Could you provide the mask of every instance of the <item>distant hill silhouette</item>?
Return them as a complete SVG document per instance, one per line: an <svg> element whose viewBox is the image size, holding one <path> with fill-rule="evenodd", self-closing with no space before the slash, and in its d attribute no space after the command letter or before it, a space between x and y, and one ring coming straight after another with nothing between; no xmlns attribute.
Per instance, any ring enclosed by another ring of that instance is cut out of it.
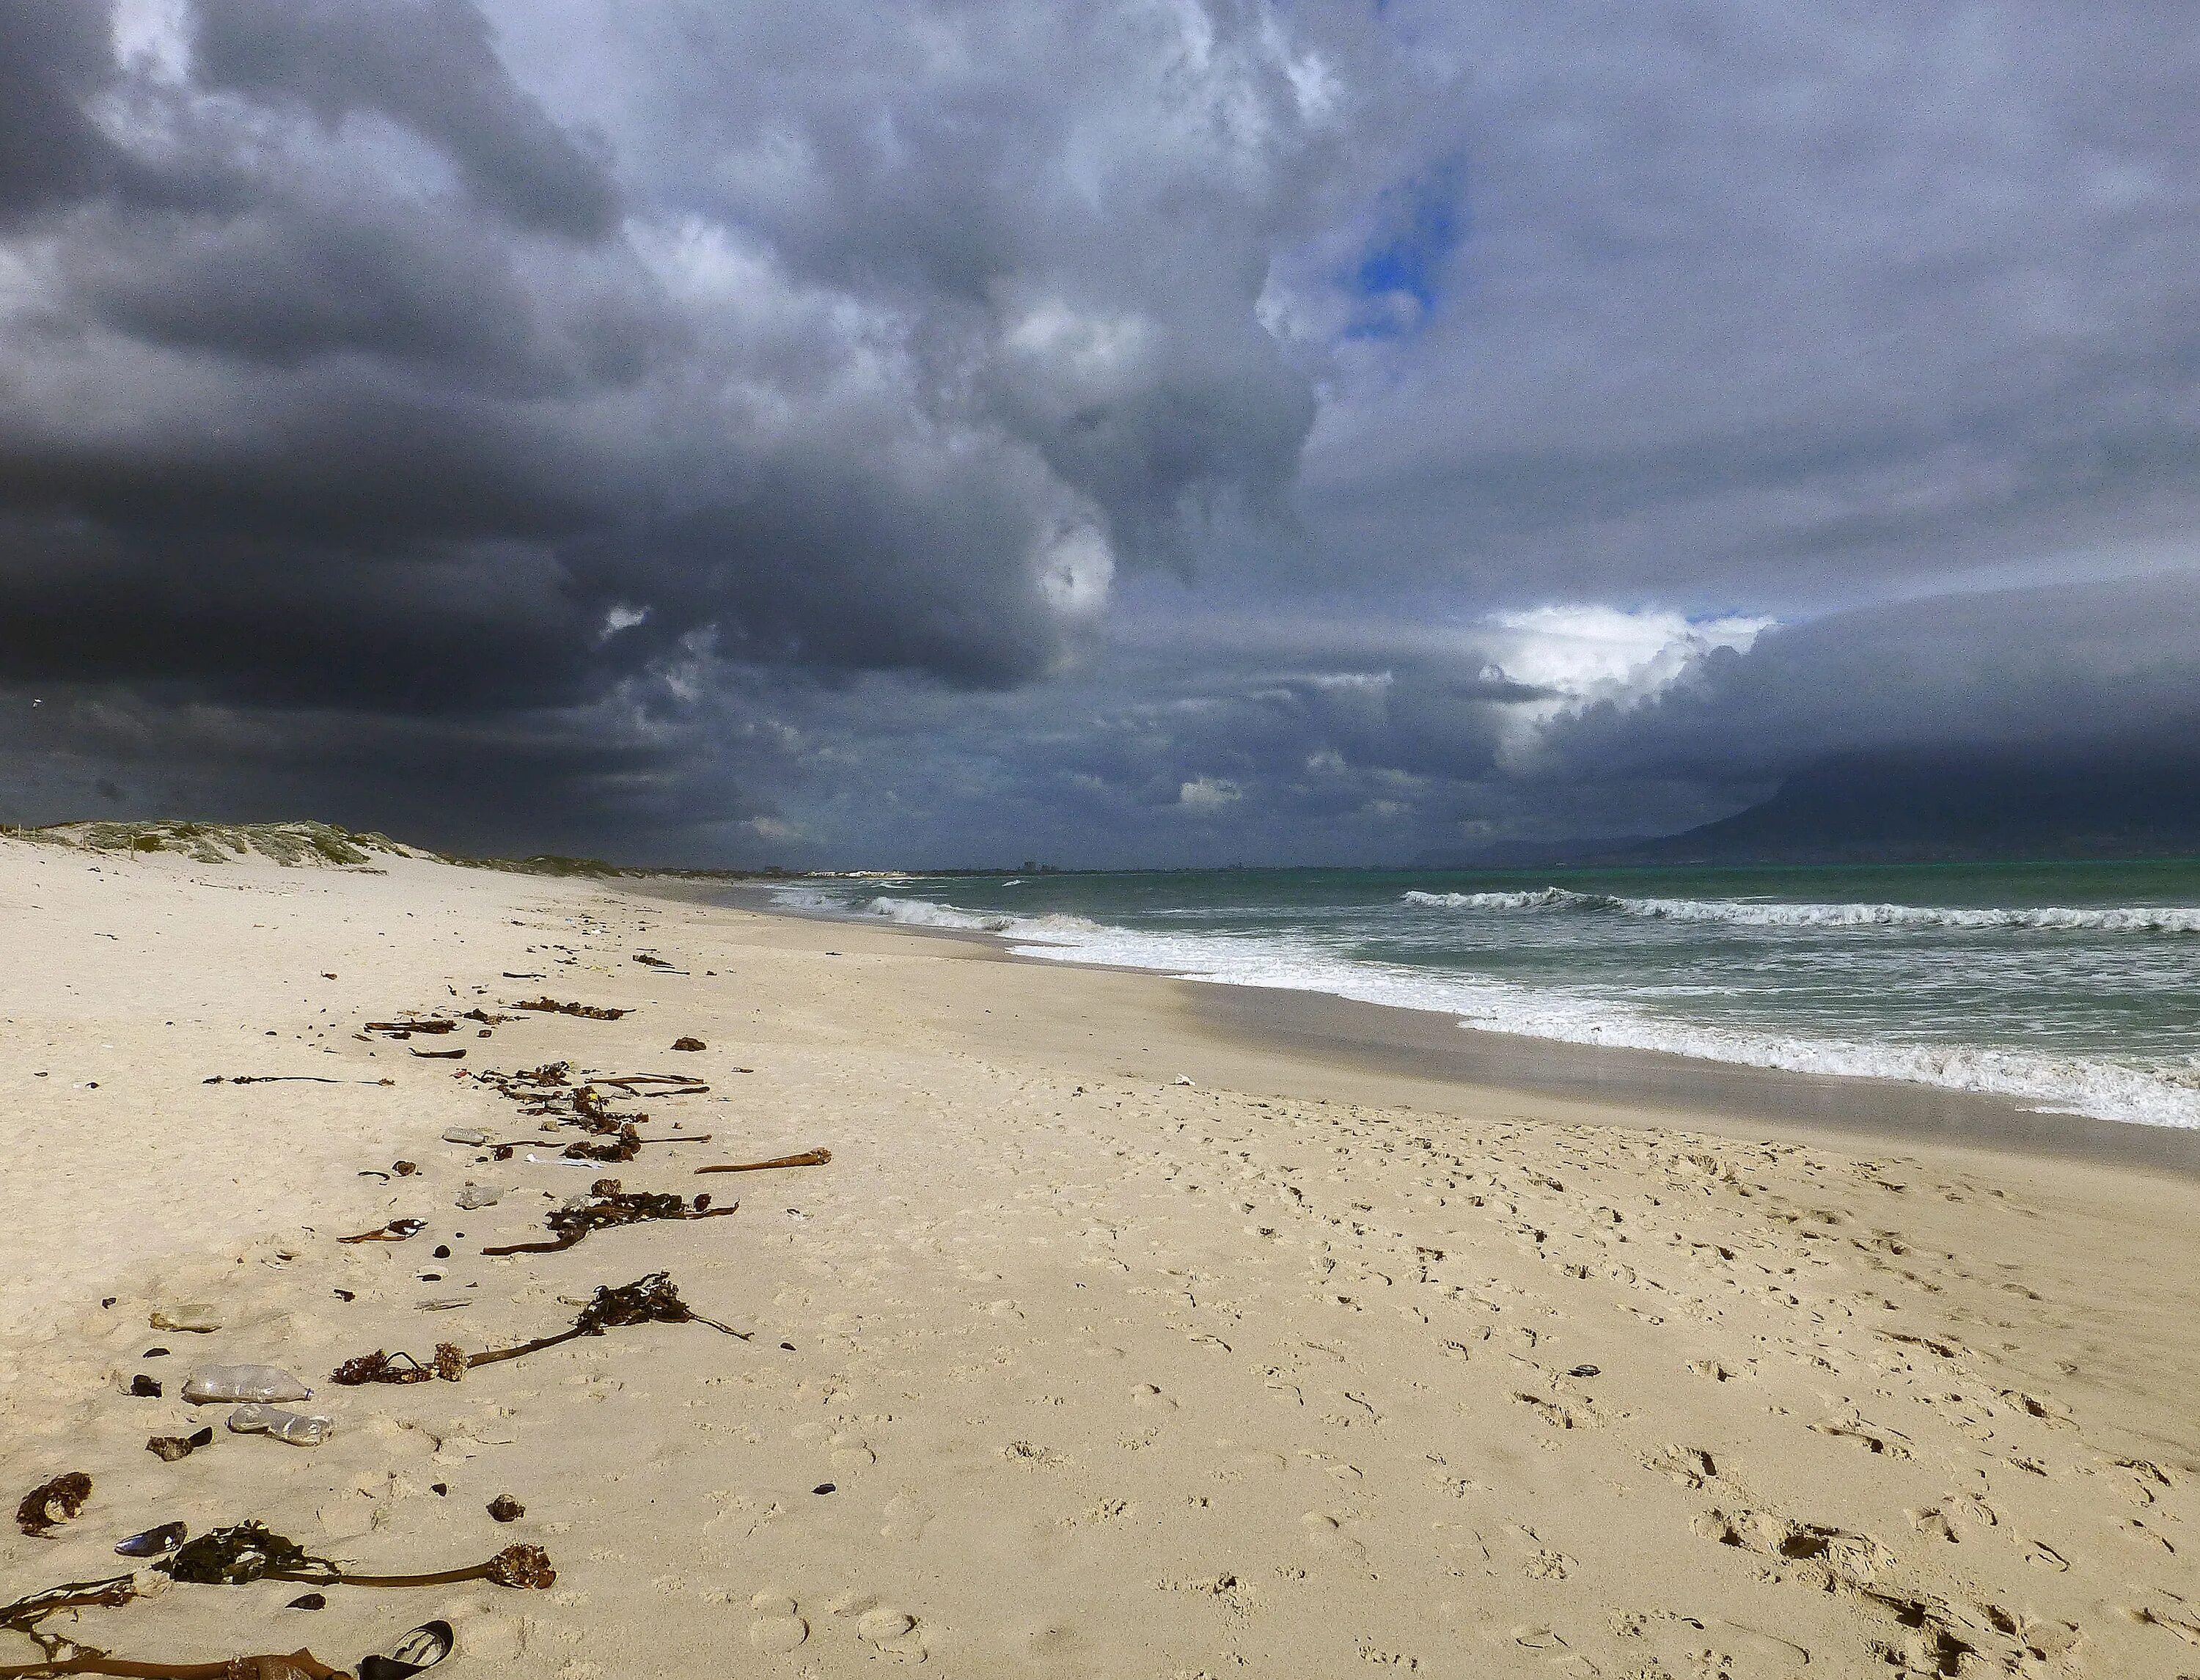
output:
<svg viewBox="0 0 2200 1680"><path fill-rule="evenodd" d="M2200 758L2110 752L2047 758L2008 752L1944 752L1833 758L1791 776L1770 799L1732 816L1675 835L1595 848L1594 862L1691 863L1917 861L2151 856L2200 853Z"/></svg>
<svg viewBox="0 0 2200 1680"><path fill-rule="evenodd" d="M2200 753L2184 757L2110 749L2048 757L2006 750L1943 751L1833 757L1790 776L1770 798L1736 814L1676 834L1593 838L1567 842L1519 842L1471 852L1427 852L1413 860L1413 867L1455 869L1705 863L1910 862L2200 855Z"/></svg>

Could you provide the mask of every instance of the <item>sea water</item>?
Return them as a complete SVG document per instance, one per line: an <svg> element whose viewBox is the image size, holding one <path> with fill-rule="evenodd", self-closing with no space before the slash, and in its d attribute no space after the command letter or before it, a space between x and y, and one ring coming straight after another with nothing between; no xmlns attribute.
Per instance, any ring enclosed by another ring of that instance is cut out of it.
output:
<svg viewBox="0 0 2200 1680"><path fill-rule="evenodd" d="M813 912L987 932L1029 957L1141 968L1197 980L1294 989L1450 1015L1462 1026L1588 1045L1622 1046L1812 1073L1898 1079L2015 1097L2029 1107L2178 1127L2200 1126L2200 860L2115 863L1499 871L1240 870L812 881L779 890L782 904Z"/></svg>

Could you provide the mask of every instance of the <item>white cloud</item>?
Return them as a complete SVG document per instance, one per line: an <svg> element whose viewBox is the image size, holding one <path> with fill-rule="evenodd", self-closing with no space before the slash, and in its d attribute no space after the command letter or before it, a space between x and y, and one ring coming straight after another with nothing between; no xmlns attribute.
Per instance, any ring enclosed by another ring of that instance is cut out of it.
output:
<svg viewBox="0 0 2200 1680"><path fill-rule="evenodd" d="M1721 647L1745 652L1777 621L1767 617L1739 616L1694 619L1675 611L1630 609L1594 603L1569 603L1493 614L1482 622L1484 645L1494 653L1484 676L1552 691L1551 698L1512 709L1501 758L1514 764L1532 752L1545 725L1600 702L1632 708L1669 688L1706 655Z"/></svg>
<svg viewBox="0 0 2200 1680"><path fill-rule="evenodd" d="M1203 815L1210 815L1225 810L1241 800L1243 793L1238 785L1230 780L1202 776L1183 782L1179 791L1179 804L1187 810Z"/></svg>

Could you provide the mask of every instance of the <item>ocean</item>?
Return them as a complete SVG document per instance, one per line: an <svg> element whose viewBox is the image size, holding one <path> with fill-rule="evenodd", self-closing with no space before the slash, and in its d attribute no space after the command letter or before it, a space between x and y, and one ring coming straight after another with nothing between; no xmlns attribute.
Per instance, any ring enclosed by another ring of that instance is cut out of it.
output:
<svg viewBox="0 0 2200 1680"><path fill-rule="evenodd" d="M1466 1027L1833 1075L1888 1078L2014 1098L2027 1108L2165 1127L2200 1127L2200 859L2109 863L1489 871L1296 869L1095 873L810 881L776 890L780 903L805 912L986 932L1031 957L1143 969L1202 981L1295 989L1448 1015Z"/></svg>

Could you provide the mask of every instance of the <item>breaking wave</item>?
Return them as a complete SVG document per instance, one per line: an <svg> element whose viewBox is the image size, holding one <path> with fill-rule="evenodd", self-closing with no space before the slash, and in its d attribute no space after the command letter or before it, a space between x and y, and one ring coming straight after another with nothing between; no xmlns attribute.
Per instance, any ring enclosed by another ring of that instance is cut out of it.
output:
<svg viewBox="0 0 2200 1680"><path fill-rule="evenodd" d="M2183 1128L2200 1127L2200 1064L2169 1073L2135 1068L2092 1058L1977 1046L1915 1045L1793 1036L1676 1020L1616 1001L1571 996L1557 991L1337 957L1288 939L1210 934L1169 935L1109 928L1077 939L1055 939L1018 950L1033 957L1158 970L1184 980L1319 992L1363 1002L1455 1015L1463 1027L1572 1044L1643 1050L1805 1074L1896 1080L2012 1098L2042 1109Z"/></svg>
<svg viewBox="0 0 2200 1680"><path fill-rule="evenodd" d="M1187 980L1315 992L1381 1005L1452 1015L1463 1027L1577 1045L1656 1051L1801 1074L1893 1080L2010 1098L2034 1109L2181 1128L2200 1128L2200 1057L2165 1059L2148 1067L2027 1048L1892 1041L1833 1033L1794 1033L1673 1017L1621 998L1343 954L1316 939L1285 933L1179 932L1123 928L1071 915L1013 916L901 897L868 896L869 888L778 888L773 897L790 909L847 918L993 934L1030 957L1151 970ZM1909 926L2109 928L2200 933L2200 910L2149 909L2088 910L1964 910L1876 904L1775 904L1716 900L1629 899L1552 887L1524 893L1406 894L1406 903L1426 909L1603 913L1786 927Z"/></svg>
<svg viewBox="0 0 2200 1680"><path fill-rule="evenodd" d="M861 904L827 889L796 887L777 890L774 899L787 907L820 913L878 918L902 926L980 932L1036 940L1073 938L1099 931L1099 925L1080 916L1056 914L1027 916L973 910L916 899L875 897Z"/></svg>
<svg viewBox="0 0 2200 1680"><path fill-rule="evenodd" d="M1543 910L1618 914L1647 919L1773 928L1825 928L1886 927L2164 933L2200 933L2200 906L1973 908L1879 904L1782 904L1732 900L1641 898L1579 893L1553 887L1525 891L1460 893L1407 891L1400 902L1425 909L1491 911Z"/></svg>

